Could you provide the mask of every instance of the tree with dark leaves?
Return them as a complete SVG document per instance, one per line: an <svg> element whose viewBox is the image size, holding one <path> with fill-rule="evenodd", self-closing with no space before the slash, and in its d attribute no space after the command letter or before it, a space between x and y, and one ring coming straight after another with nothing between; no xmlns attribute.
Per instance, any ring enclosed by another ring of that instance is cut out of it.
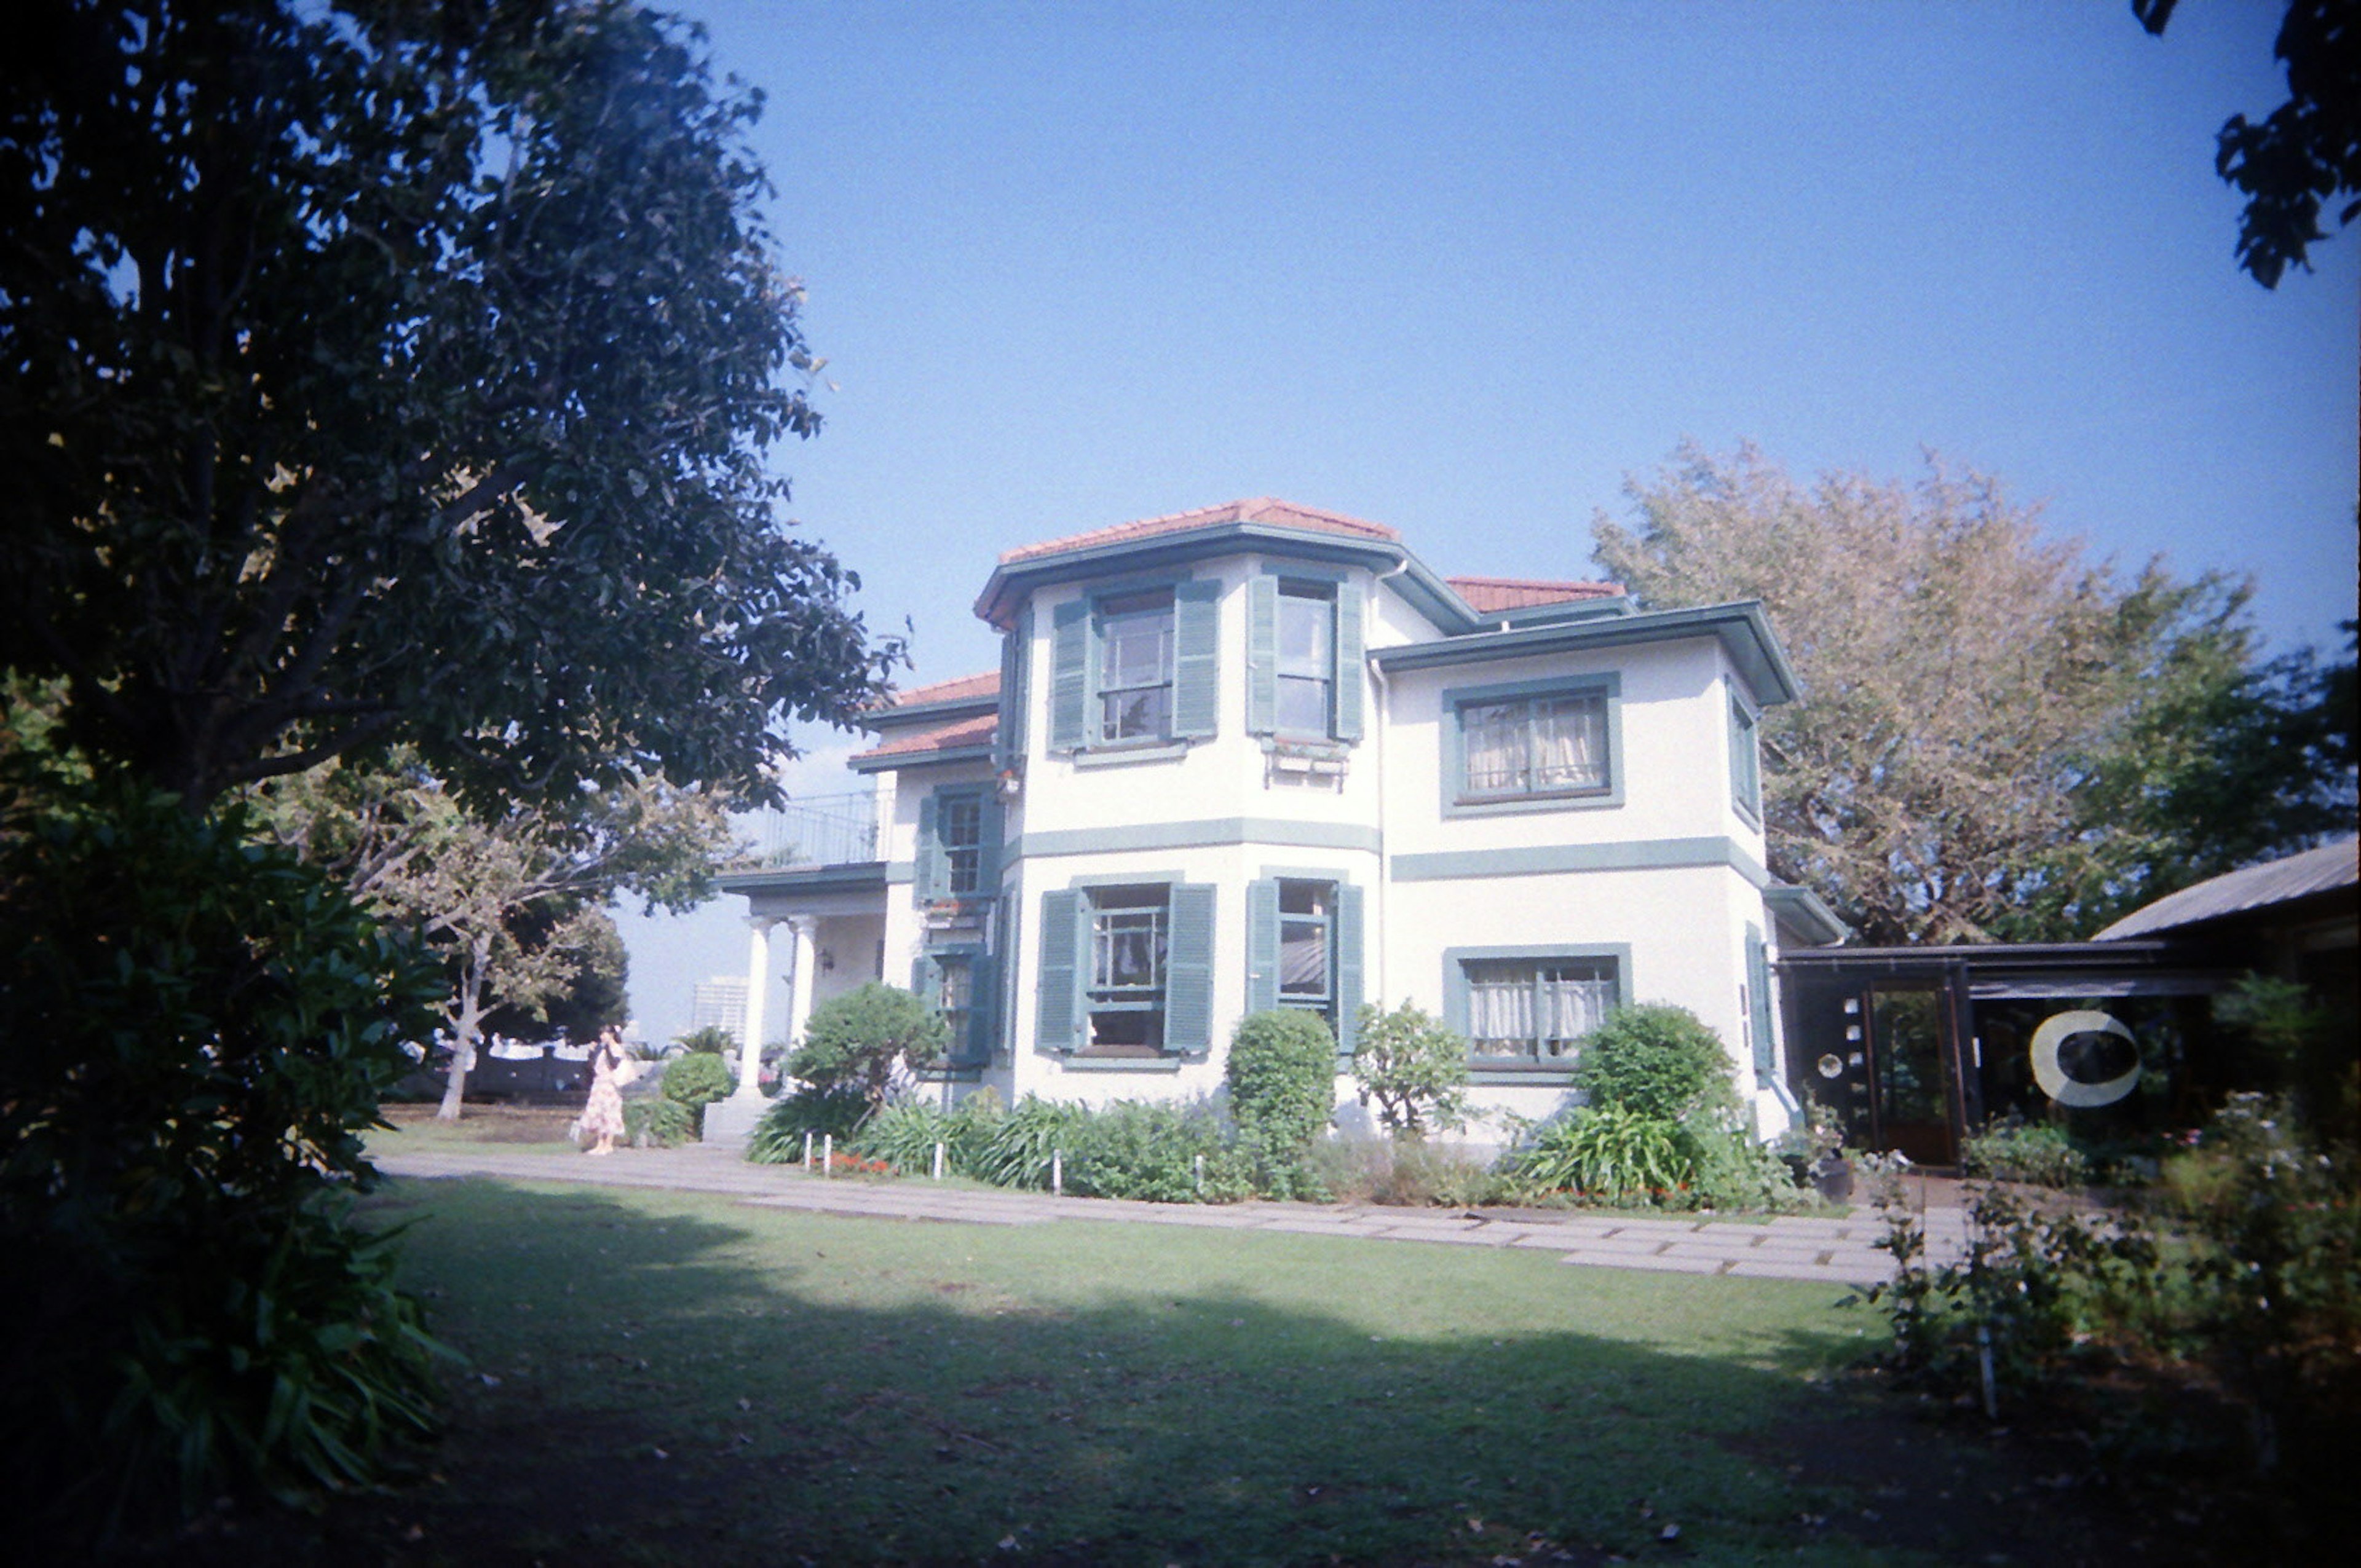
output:
<svg viewBox="0 0 2361 1568"><path fill-rule="evenodd" d="M2354 0L2290 0L2273 52L2285 65L2290 97L2262 122L2234 113L2218 132L2216 170L2247 197L2236 249L2240 265L2266 288L2275 288L2290 263L2309 270L2308 247L2328 237L2319 225L2323 202L2350 197L2336 216L2340 228L2361 214L2361 30ZM2152 35L2163 35L2179 0L2131 0L2134 14Z"/></svg>
<svg viewBox="0 0 2361 1568"><path fill-rule="evenodd" d="M817 430L798 300L756 211L767 183L743 140L760 96L712 80L697 31L620 0L31 0L14 9L0 90L0 457L9 477L7 571L0 574L0 670L61 682L67 741L199 805L236 786L402 738L462 796L484 803L656 774L764 799L790 718L841 722L873 696L881 663L842 597L856 582L826 550L781 531L769 448Z"/></svg>

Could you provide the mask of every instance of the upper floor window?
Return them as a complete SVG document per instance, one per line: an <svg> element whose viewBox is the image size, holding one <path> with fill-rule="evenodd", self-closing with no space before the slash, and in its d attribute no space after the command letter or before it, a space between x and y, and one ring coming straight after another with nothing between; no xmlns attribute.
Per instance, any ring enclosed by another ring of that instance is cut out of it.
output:
<svg viewBox="0 0 2361 1568"><path fill-rule="evenodd" d="M1173 598L1170 590L1127 596L1104 601L1101 607L1097 740L1106 742L1171 738L1175 622Z"/></svg>
<svg viewBox="0 0 2361 1568"><path fill-rule="evenodd" d="M981 890L984 806L980 794L946 796L940 805L938 821L948 892L954 896L972 896Z"/></svg>
<svg viewBox="0 0 2361 1568"><path fill-rule="evenodd" d="M1330 735L1334 684L1334 604L1333 592L1287 584L1278 598L1277 696L1279 732L1282 735L1326 738Z"/></svg>
<svg viewBox="0 0 2361 1568"><path fill-rule="evenodd" d="M1758 719L1734 695L1730 699L1729 733L1731 787L1735 803L1749 818L1759 823L1762 810L1760 777Z"/></svg>
<svg viewBox="0 0 2361 1568"><path fill-rule="evenodd" d="M1051 613L1049 751L1071 754L1099 749L1155 748L1157 742L1191 740L1214 735L1218 715L1217 672L1221 583L1206 580L1083 597L1056 606Z"/></svg>
<svg viewBox="0 0 2361 1568"><path fill-rule="evenodd" d="M1004 819L997 796L984 784L941 785L920 797L913 893L921 903L945 899L987 899L997 895L999 880L998 856Z"/></svg>
<svg viewBox="0 0 2361 1568"><path fill-rule="evenodd" d="M1605 793L1611 784L1607 698L1604 693L1590 692L1463 702L1456 709L1463 751L1459 797L1466 802Z"/></svg>
<svg viewBox="0 0 2361 1568"><path fill-rule="evenodd" d="M1358 590L1346 582L1301 580L1267 575L1251 580L1249 587L1248 731L1291 740L1357 740L1362 735L1363 602Z"/></svg>

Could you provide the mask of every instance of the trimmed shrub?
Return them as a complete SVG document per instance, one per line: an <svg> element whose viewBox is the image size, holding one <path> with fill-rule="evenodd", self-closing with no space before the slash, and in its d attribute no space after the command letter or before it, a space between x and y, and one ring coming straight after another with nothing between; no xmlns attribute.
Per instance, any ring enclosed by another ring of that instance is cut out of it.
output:
<svg viewBox="0 0 2361 1568"><path fill-rule="evenodd" d="M661 1097L643 1097L627 1101L624 1107L625 1142L639 1147L673 1147L697 1140L699 1134L697 1115L690 1107L676 1101Z"/></svg>
<svg viewBox="0 0 2361 1568"><path fill-rule="evenodd" d="M1575 1068L1575 1081L1593 1111L1620 1111L1654 1123L1678 1124L1700 1117L1719 1121L1734 1117L1738 1108L1731 1062L1719 1036L1686 1008L1659 1003L1616 1008L1583 1043Z"/></svg>
<svg viewBox="0 0 2361 1568"><path fill-rule="evenodd" d="M685 1108L690 1116L695 1136L702 1136L702 1112L705 1106L728 1097L735 1086L726 1063L718 1055L698 1051L667 1058L661 1083L662 1098Z"/></svg>
<svg viewBox="0 0 2361 1568"><path fill-rule="evenodd" d="M796 1164L803 1159L805 1136L808 1132L816 1146L822 1137L832 1136L840 1142L849 1141L870 1110L864 1099L853 1090L823 1090L807 1086L774 1100L749 1139L744 1158L755 1164Z"/></svg>
<svg viewBox="0 0 2361 1568"><path fill-rule="evenodd" d="M1253 1170L1256 1188L1275 1197L1309 1195L1302 1157L1329 1124L1334 1112L1336 1047L1329 1026L1315 1014L1294 1009L1272 1009L1242 1018L1234 1035L1226 1067L1230 1114L1237 1129L1239 1148Z"/></svg>
<svg viewBox="0 0 2361 1568"><path fill-rule="evenodd" d="M2063 1129L2048 1124L2009 1121L1993 1125L1982 1134L1964 1139L1960 1146L1961 1167L1966 1176L2062 1189L2085 1185L2092 1177L2088 1160L2072 1144Z"/></svg>
<svg viewBox="0 0 2361 1568"><path fill-rule="evenodd" d="M1353 1069L1362 1106L1376 1102L1381 1122L1394 1137L1422 1139L1430 1126L1445 1131L1465 1125L1469 1075L1467 1041L1422 1011L1407 1003L1389 1014L1365 1004L1358 1016Z"/></svg>
<svg viewBox="0 0 2361 1568"><path fill-rule="evenodd" d="M872 1109L884 1106L893 1090L897 1075L913 1072L939 1062L949 1043L949 1025L923 999L912 992L874 981L819 1005L807 1021L804 1041L787 1063L790 1075L819 1090L855 1090Z"/></svg>
<svg viewBox="0 0 2361 1568"><path fill-rule="evenodd" d="M76 1559L94 1541L192 1512L220 1495L262 1489L290 1500L378 1479L391 1444L434 1427L433 1355L417 1303L396 1288L390 1243L351 1221L348 1195L374 1179L359 1142L383 1091L411 1067L400 1042L429 1035L441 976L374 924L332 880L283 851L249 843L242 811L201 817L175 799L122 784L10 778L0 785L0 1247L11 1277L0 1301L1 1489L19 1549L42 1561Z"/></svg>

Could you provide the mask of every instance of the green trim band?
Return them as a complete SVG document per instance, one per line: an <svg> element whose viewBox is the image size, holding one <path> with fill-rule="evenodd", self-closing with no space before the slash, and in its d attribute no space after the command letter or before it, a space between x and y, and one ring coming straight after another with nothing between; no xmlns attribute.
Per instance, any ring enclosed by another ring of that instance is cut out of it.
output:
<svg viewBox="0 0 2361 1568"><path fill-rule="evenodd" d="M1263 817L1228 817L1115 828L1024 832L1011 844L1011 852L1021 859L1126 851L1255 844L1293 848L1379 851L1380 839L1377 829L1357 824L1312 822Z"/></svg>
<svg viewBox="0 0 2361 1568"><path fill-rule="evenodd" d="M1388 874L1395 883L1554 873L1719 867L1732 870L1759 889L1773 884L1767 871L1736 840L1725 835L1590 844L1565 844L1477 850L1449 850L1391 856Z"/></svg>

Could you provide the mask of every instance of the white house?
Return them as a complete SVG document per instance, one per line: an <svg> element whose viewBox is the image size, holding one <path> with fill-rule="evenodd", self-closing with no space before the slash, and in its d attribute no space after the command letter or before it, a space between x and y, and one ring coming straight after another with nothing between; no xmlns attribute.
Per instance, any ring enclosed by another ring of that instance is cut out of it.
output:
<svg viewBox="0 0 2361 1568"><path fill-rule="evenodd" d="M1690 1008L1722 1036L1766 1134L1789 1113L1766 952L1782 924L1808 930L1813 912L1765 872L1754 732L1763 708L1795 697L1795 676L1758 604L1642 612L1612 584L1439 577L1389 528L1277 500L1256 499L1120 525L1012 550L1001 555L974 608L1004 635L1001 670L910 690L872 719L880 740L851 764L875 790L817 855L724 879L752 905L750 1033L794 1039L812 1004L877 976L932 996L955 1026L951 1085L993 1084L1005 1100L1195 1097L1219 1089L1231 1030L1257 1008L1301 1006L1329 1019L1349 1059L1359 1003L1416 1002L1467 1036L1480 1106L1537 1118L1564 1108L1581 1037L1619 1001L1668 1001ZM792 972L792 1018L765 1028L759 998L777 963ZM1352 1106L1348 1060L1339 1059L1339 1104Z"/></svg>

